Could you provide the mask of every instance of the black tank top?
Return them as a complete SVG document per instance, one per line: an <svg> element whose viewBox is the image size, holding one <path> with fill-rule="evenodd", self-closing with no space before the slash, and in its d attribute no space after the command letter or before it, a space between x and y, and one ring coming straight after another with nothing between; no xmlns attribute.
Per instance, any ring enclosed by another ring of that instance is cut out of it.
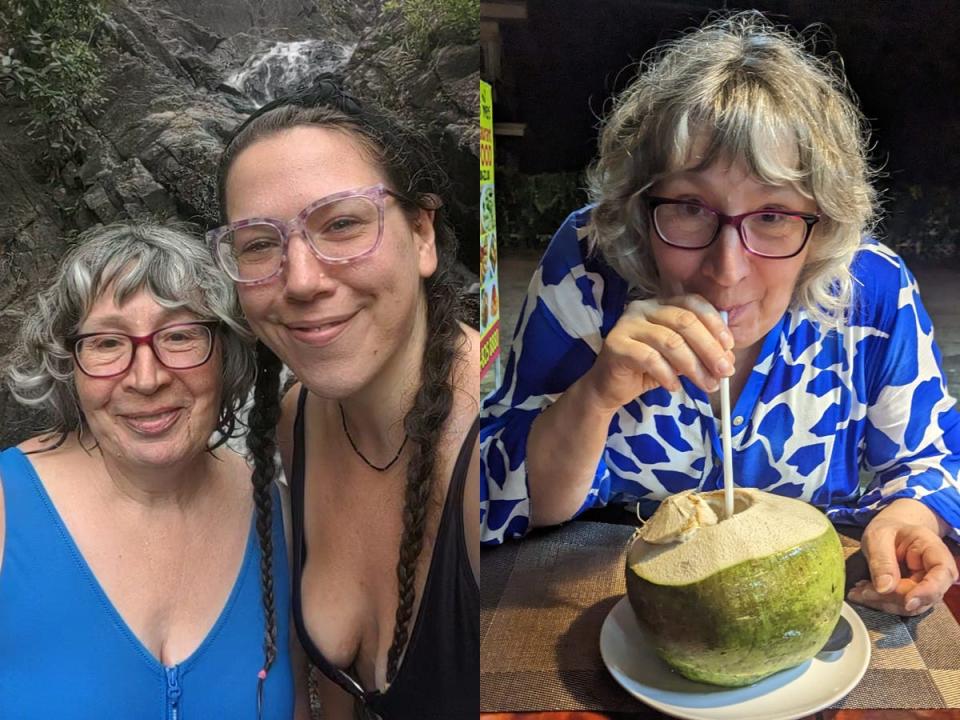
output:
<svg viewBox="0 0 960 720"><path fill-rule="evenodd" d="M291 484L294 562L292 599L294 621L301 644L311 661L329 678L385 720L475 720L479 715L479 589L471 568L464 537L463 494L468 469L479 426L478 418L468 433L458 456L443 509L419 611L413 625L405 654L394 681L385 692L364 690L358 681L329 662L320 652L308 634L303 620L301 590L302 574L307 552L303 524L305 459L304 440L304 408L307 391L304 387L300 393L294 431L294 449Z"/></svg>

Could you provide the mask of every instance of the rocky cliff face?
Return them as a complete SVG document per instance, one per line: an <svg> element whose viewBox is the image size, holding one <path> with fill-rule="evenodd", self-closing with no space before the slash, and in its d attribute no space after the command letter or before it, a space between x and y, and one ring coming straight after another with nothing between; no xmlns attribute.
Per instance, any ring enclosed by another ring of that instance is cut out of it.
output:
<svg viewBox="0 0 960 720"><path fill-rule="evenodd" d="M403 30L398 18L382 10L382 0L222 0L216 4L185 0L122 0L112 3L101 54L106 74L106 105L88 121L90 140L82 161L66 165L56 183L38 171L40 149L26 137L19 107L0 103L0 268L0 365L9 350L21 317L30 311L32 294L49 280L73 233L96 224L131 218L190 221L202 229L216 224L215 169L226 137L252 109L323 72L337 72L358 95L375 97L427 133L442 155L453 184L451 216L460 238L465 283L470 285L479 262L475 243L479 138L476 123L480 52L476 47L440 47L427 58L414 58L397 44ZM3 388L0 392L0 448L29 434L24 415Z"/></svg>

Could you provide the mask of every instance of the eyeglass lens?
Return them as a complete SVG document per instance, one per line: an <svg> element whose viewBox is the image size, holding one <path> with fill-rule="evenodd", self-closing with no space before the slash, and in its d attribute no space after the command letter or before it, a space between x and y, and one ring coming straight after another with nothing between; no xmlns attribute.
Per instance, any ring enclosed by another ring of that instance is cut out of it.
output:
<svg viewBox="0 0 960 720"><path fill-rule="evenodd" d="M743 219L741 226L741 234L748 248L753 252L772 257L793 255L802 247L808 230L807 223L799 216L771 212L750 215ZM655 207L654 218L658 232L669 243L680 247L701 248L711 243L719 227L719 217L707 208L694 204L666 204Z"/></svg>
<svg viewBox="0 0 960 720"><path fill-rule="evenodd" d="M348 197L324 204L311 211L302 225L307 240L321 257L335 261L349 260L370 250L378 243L380 228L380 212L377 204L368 197ZM278 271L283 257L283 244L280 230L272 224L258 223L228 232L218 242L218 252L227 271L236 281L255 281L269 277Z"/></svg>
<svg viewBox="0 0 960 720"><path fill-rule="evenodd" d="M185 369L198 366L208 359L212 346L212 334L208 327L201 325L181 325L163 329L154 335L151 342L155 355L161 364L171 369ZM123 372L130 366L135 346L130 338L124 335L103 333L79 340L75 351L77 360L84 371L93 376L109 376Z"/></svg>

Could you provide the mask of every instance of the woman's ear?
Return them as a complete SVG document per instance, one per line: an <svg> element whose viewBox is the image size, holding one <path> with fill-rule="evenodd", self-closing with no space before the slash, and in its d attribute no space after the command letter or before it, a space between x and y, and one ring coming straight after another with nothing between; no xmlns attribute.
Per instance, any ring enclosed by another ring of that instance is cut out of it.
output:
<svg viewBox="0 0 960 720"><path fill-rule="evenodd" d="M422 278L430 277L436 270L438 262L436 243L436 235L434 225L436 210L420 208L412 223L413 236L418 255L418 268Z"/></svg>

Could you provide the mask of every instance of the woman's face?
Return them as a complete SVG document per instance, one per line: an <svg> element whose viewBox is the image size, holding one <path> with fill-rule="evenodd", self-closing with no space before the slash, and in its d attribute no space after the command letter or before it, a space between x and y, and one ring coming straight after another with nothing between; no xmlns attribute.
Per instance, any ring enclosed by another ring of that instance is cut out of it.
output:
<svg viewBox="0 0 960 720"><path fill-rule="evenodd" d="M741 242L737 229L725 224L715 242L705 248L696 250L676 248L666 244L653 232L651 241L664 295L699 294L719 310L728 310L728 323L738 349L746 349L761 341L781 317L789 305L809 248L809 240L800 253L790 258L766 258L749 253ZM695 170L696 159L685 168L673 172L654 184L649 194L671 199L691 200L730 216L763 209L774 209L813 215L817 210L816 202L790 187L766 185L752 175L743 161L728 162L718 161L704 169ZM815 226L810 237L815 237Z"/></svg>
<svg viewBox="0 0 960 720"><path fill-rule="evenodd" d="M432 214L424 210L412 219L392 196L385 196L382 243L372 254L347 264L333 265L319 261L298 232L289 237L286 265L280 275L260 285L237 285L240 301L252 329L313 392L326 397L343 398L368 384L395 357L412 336L422 298L422 281L437 269ZM256 141L237 155L228 173L226 185L227 216L230 222L254 217L290 220L310 204L332 194L387 182L382 170L368 159L368 152L346 132L314 126L299 126Z"/></svg>
<svg viewBox="0 0 960 720"><path fill-rule="evenodd" d="M80 406L90 431L96 439L103 454L130 466L171 467L190 461L206 450L209 440L217 425L222 392L222 360L215 332L210 360L200 366L183 370L170 370L160 363L149 345L135 346L133 363L124 374L107 378L90 377L77 368L75 372L75 384ZM114 301L113 287L108 287L97 300L80 326L79 334L113 332L136 336L144 336L169 325L200 320L195 314L185 309L172 310L162 307L144 290L138 291L119 306Z"/></svg>

